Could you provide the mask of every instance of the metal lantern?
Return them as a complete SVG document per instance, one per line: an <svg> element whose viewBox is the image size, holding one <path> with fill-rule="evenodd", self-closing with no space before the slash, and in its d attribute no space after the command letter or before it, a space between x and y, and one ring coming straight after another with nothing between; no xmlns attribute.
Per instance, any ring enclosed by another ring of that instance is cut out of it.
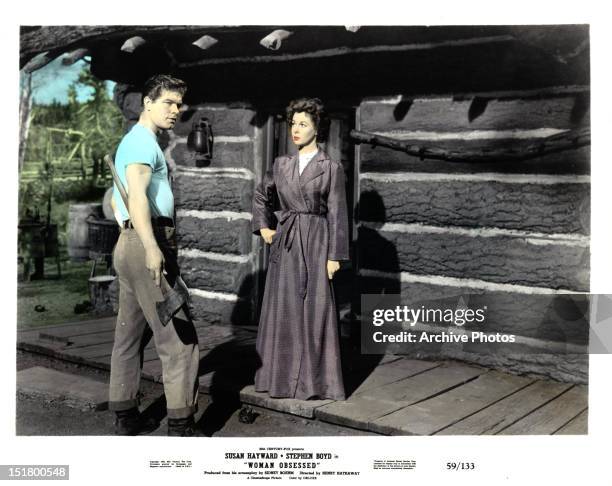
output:
<svg viewBox="0 0 612 486"><path fill-rule="evenodd" d="M213 144L214 140L212 126L207 118L202 117L194 121L191 132L188 137L188 145L189 149L196 152L196 167L204 167L210 165L213 154Z"/></svg>

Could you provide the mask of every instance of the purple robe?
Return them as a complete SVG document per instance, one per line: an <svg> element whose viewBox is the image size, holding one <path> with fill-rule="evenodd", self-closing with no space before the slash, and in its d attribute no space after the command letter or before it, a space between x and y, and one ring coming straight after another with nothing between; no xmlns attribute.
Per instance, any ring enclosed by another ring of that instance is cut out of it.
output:
<svg viewBox="0 0 612 486"><path fill-rule="evenodd" d="M299 175L297 156L279 156L255 191L253 206L253 232L258 235L261 228L277 228L272 241L256 346L263 365L255 373L255 391L268 392L271 397L285 397L301 399L314 398L344 400L345 394L341 366L337 316L332 286L327 274L327 260L349 260L348 218L345 190L345 177L342 165L320 150ZM272 202L276 191L281 209L273 213Z"/></svg>

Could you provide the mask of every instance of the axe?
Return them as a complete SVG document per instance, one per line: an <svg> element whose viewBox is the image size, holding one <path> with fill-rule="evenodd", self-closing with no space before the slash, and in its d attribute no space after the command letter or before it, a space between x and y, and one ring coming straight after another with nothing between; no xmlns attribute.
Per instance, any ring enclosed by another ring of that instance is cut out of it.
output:
<svg viewBox="0 0 612 486"><path fill-rule="evenodd" d="M164 300L156 303L156 310L161 323L165 326L180 309L185 304L189 302L190 298L189 292L187 286L179 275L176 276L174 286L170 286L162 272L161 279L161 287ZM128 211L128 200L127 193L116 171L111 155L105 154L104 159L108 166L125 206Z"/></svg>

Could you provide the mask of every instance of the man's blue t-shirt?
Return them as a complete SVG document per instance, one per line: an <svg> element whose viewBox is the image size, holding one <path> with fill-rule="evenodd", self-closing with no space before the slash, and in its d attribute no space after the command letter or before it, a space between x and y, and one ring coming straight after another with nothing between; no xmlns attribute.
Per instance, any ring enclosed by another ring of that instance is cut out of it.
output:
<svg viewBox="0 0 612 486"><path fill-rule="evenodd" d="M120 179L129 195L129 189L126 178L126 166L133 163L148 164L152 169L151 180L147 190L147 194L152 217L174 217L174 200L168 176L168 170L165 158L154 133L143 125L136 123L132 128L123 138L118 147L115 158L115 166ZM113 196L123 220L130 218L115 184Z"/></svg>

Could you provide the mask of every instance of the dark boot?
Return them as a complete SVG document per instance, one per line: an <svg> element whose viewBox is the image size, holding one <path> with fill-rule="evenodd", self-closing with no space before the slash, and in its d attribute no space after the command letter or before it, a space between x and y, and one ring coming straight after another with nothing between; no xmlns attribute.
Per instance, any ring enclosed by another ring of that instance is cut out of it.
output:
<svg viewBox="0 0 612 486"><path fill-rule="evenodd" d="M195 425L194 415L190 416L185 418L176 419L168 418L168 436L189 437L201 435L197 429Z"/></svg>
<svg viewBox="0 0 612 486"><path fill-rule="evenodd" d="M127 410L119 411L116 412L115 427L115 434L118 435L132 436L151 432L157 428L159 424L156 420L150 417L146 418L139 412L138 408L134 407Z"/></svg>

